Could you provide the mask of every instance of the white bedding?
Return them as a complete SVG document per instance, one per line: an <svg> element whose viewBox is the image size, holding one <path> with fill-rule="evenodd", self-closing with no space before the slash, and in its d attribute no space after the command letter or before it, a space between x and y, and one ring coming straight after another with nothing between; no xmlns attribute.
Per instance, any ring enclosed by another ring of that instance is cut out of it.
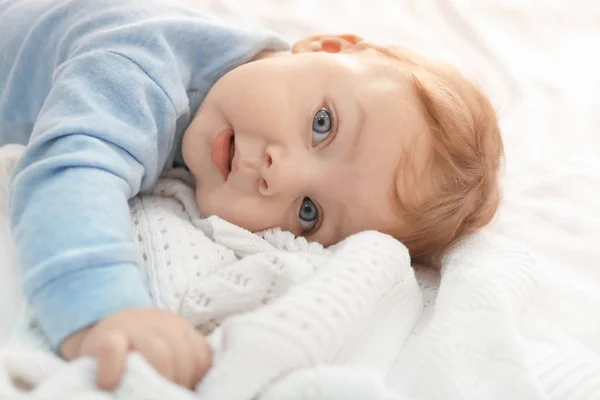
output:
<svg viewBox="0 0 600 400"><path fill-rule="evenodd" d="M294 38L317 32L353 32L374 40L404 45L453 62L481 83L498 109L506 146L505 200L491 230L501 233L526 246L540 259L546 273L553 276L556 290L596 291L600 283L600 158L600 73L600 5L594 0L500 0L476 1L424 0L320 0L287 1L275 0L187 0L213 10L260 21ZM17 295L12 272L8 270L10 253L7 248L0 247L0 313L6 319ZM587 323L573 307L574 301L565 301L565 308L552 308L566 325ZM402 353L387 378L391 385L406 381L407 367L403 361L407 355ZM5 235L5 220L0 220L0 235ZM587 327L597 327L591 318ZM1 328L7 325L4 318Z"/></svg>

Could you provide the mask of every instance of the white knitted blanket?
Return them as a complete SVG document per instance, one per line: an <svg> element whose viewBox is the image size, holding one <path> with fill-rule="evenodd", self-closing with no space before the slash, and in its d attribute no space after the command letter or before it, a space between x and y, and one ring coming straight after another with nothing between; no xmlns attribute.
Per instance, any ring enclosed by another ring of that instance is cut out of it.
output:
<svg viewBox="0 0 600 400"><path fill-rule="evenodd" d="M143 254L143 267L149 287L157 306L181 313L208 335L216 354L214 366L194 393L172 385L158 376L137 353L130 356L125 380L115 393L98 392L94 386L94 362L86 358L67 364L43 348L43 338L25 314L10 346L0 350L0 398L23 399L252 399L275 400L312 399L384 400L419 399L600 399L600 292L583 286L574 288L552 282L526 251L514 243L485 232L458 244L444 262L441 284L435 307L417 324L422 312L422 291L415 278L405 247L388 236L374 232L359 233L328 250L274 229L257 236L217 218L201 219L183 173L174 173L162 179L153 192L131 201L133 226ZM18 151L0 147L0 174L8 169ZM386 382L385 377L391 367L402 378Z"/></svg>

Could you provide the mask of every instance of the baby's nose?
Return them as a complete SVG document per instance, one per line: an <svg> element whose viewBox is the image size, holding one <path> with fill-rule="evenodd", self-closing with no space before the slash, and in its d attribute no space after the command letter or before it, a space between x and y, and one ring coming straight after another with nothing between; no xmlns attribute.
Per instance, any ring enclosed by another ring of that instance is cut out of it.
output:
<svg viewBox="0 0 600 400"><path fill-rule="evenodd" d="M295 196L299 196L310 180L309 169L306 164L306 160L303 162L299 153L290 152L281 146L266 146L263 165L260 170L259 191L263 196L272 196L284 193Z"/></svg>

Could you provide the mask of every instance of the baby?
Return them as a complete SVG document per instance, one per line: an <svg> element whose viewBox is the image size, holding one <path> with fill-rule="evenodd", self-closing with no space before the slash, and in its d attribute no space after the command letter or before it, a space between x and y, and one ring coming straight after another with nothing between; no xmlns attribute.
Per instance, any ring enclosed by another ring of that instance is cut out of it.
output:
<svg viewBox="0 0 600 400"><path fill-rule="evenodd" d="M202 336L181 317L153 308L138 268L141 259L129 225L128 199L152 187L163 170L176 166L187 166L197 180L197 202L204 215L215 215L255 232L277 226L328 246L362 230L377 230L394 236L408 247L413 257L425 257L442 253L453 241L489 223L500 201L497 176L503 150L495 113L485 96L453 67L427 60L403 50L375 45L353 35L317 35L298 41L292 47L271 32L228 25L194 10L158 0L7 0L0 3L0 145L17 142L28 146L13 175L10 190L11 227L22 265L24 293L46 335L67 360L90 354L98 359L98 386L111 390L119 383L127 351L138 350L164 377L189 388L197 384L211 364L211 354Z"/></svg>

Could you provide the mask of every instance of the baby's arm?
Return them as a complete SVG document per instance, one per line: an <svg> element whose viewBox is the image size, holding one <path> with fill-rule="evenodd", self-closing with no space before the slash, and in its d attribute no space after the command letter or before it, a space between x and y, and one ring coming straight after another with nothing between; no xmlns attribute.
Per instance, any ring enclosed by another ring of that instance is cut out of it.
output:
<svg viewBox="0 0 600 400"><path fill-rule="evenodd" d="M71 358L87 353L99 356L92 347L99 346L103 335L127 338L127 351L136 345L136 339L144 333L130 330L131 325L147 317L147 311L129 312L126 318L111 318L113 314L138 307L149 307L151 303L143 278L138 270L139 250L132 236L128 200L142 189L150 187L160 172L172 145L177 115L169 97L137 64L121 55L102 50L94 50L78 55L60 66L55 73L53 86L37 119L31 139L21 161L17 165L11 185L9 210L12 229L22 265L24 293L42 328L54 346L58 346L68 336L99 321L110 318L108 324L97 324L96 342L88 342L88 349L71 351ZM190 331L183 322L177 326L181 332L163 332L163 339L169 343L179 340L178 334ZM148 329L146 336L152 340L151 329L159 329L157 324L140 324Z"/></svg>

